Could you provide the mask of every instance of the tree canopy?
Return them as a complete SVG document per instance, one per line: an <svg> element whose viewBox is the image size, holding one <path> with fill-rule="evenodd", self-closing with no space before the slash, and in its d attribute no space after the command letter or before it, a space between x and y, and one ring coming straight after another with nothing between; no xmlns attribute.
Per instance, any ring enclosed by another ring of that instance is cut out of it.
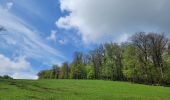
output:
<svg viewBox="0 0 170 100"><path fill-rule="evenodd" d="M53 66L51 70L47 70L41 71L38 75L40 79L47 79L45 78L52 79L101 79L105 80L124 81L129 81L139 83L149 84L170 85L170 44L167 37L162 33L152 33L138 32L132 36L128 42L120 44L114 43L106 43L102 44L93 50L88 53L79 52L75 52L73 60L69 65L66 61L60 67L58 66Z"/></svg>

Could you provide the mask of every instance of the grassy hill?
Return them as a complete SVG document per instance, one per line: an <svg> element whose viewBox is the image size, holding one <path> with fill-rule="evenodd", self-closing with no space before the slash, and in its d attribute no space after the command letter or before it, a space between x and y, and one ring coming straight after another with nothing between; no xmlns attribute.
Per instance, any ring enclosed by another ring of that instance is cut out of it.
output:
<svg viewBox="0 0 170 100"><path fill-rule="evenodd" d="M166 87L156 86L151 86L121 82L106 81L100 80L0 80L0 100L170 100L170 88Z"/></svg>

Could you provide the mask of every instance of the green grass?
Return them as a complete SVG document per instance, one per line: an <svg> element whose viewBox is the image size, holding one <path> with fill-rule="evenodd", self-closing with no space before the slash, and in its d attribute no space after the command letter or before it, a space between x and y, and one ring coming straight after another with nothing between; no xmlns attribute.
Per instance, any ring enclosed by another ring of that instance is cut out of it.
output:
<svg viewBox="0 0 170 100"><path fill-rule="evenodd" d="M0 100L170 100L170 88L166 87L156 86L151 86L121 82L106 81L98 80L35 80L0 80Z"/></svg>

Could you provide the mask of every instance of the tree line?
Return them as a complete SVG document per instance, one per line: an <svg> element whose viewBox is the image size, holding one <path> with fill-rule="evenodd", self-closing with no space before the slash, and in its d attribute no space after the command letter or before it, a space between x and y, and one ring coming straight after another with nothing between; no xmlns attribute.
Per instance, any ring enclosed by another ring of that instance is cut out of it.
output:
<svg viewBox="0 0 170 100"><path fill-rule="evenodd" d="M2 75L4 76L0 76L0 79L14 79L8 75Z"/></svg>
<svg viewBox="0 0 170 100"><path fill-rule="evenodd" d="M152 32L148 33L142 32L138 32L132 36L128 42L122 43L121 44L115 43L106 43L102 44L93 50L88 53L79 52L75 52L73 60L70 64L66 62L64 62L61 66L55 65L52 66L52 69L48 70L43 70L38 73L39 79L100 79L104 80L123 81L128 81L138 83L148 84L163 85L170 85L170 44L167 37L162 33L156 33Z"/></svg>

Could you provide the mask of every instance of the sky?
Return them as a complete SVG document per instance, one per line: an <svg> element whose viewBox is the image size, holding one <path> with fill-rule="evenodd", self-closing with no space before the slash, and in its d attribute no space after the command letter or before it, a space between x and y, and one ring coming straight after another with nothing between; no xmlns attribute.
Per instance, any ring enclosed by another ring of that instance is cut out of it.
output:
<svg viewBox="0 0 170 100"><path fill-rule="evenodd" d="M0 31L0 75L9 75L16 79L37 79L37 74L40 70L49 69L54 64L61 65L64 61L71 62L74 52L77 51L87 52L91 50L101 43L108 42L115 42L119 43L123 42L128 41L129 37L136 32L164 32L170 38L170 19L170 12L169 14L170 6L170 0L0 0L0 27L4 27L7 31Z"/></svg>

